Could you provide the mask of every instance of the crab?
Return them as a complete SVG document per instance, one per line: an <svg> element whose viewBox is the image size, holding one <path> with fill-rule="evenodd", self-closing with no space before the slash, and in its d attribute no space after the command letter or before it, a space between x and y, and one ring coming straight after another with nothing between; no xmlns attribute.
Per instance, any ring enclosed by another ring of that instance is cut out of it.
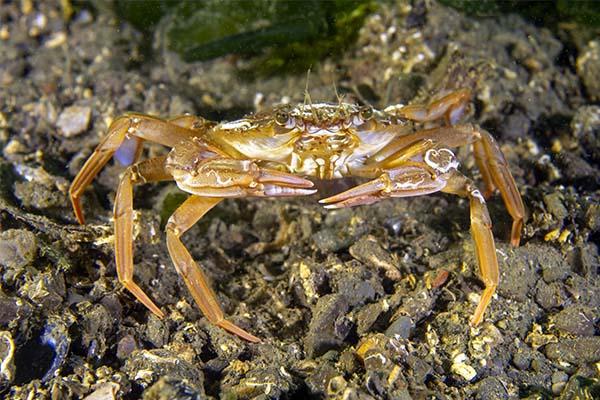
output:
<svg viewBox="0 0 600 400"><path fill-rule="evenodd" d="M499 282L499 268L486 200L497 188L512 219L511 244L518 247L525 210L521 197L502 152L490 133L474 124L458 123L470 101L471 93L466 88L436 96L429 104L397 105L380 110L340 100L336 103L301 103L296 106L282 105L234 121L217 123L196 116L186 115L170 119L162 119L147 115L132 113L121 116L112 122L106 135L74 179L69 192L74 212L79 223L85 224L80 200L84 190L113 155L127 167L120 179L114 204L115 260L118 278L122 285L160 319L165 314L134 280L133 245L133 185L174 179L178 187L190 195L169 218L166 227L167 248L173 263L205 317L212 323L250 342L260 342L258 338L227 319L202 270L181 241L181 236L211 209L226 198L307 196L316 193L312 179L326 180L347 177L365 178L366 182L320 201L327 209L367 205L389 198L418 196L439 192L454 194L469 199L471 231L484 290L471 319L473 326L480 323ZM451 149L472 143L475 160L486 188L482 193L471 179L459 172L459 162ZM139 161L143 141L155 142L170 148L169 154Z"/></svg>

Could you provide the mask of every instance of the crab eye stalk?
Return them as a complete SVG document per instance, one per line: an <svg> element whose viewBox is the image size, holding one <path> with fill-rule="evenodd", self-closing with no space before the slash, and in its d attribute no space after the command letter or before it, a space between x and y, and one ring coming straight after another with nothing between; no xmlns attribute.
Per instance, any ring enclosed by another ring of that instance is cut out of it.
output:
<svg viewBox="0 0 600 400"><path fill-rule="evenodd" d="M373 116L373 110L372 108L368 106L365 106L360 109L359 114L362 119L366 121L367 120L371 119Z"/></svg>
<svg viewBox="0 0 600 400"><path fill-rule="evenodd" d="M278 125L283 126L284 126L288 123L290 116L288 112L284 110L278 110L275 114L275 121Z"/></svg>

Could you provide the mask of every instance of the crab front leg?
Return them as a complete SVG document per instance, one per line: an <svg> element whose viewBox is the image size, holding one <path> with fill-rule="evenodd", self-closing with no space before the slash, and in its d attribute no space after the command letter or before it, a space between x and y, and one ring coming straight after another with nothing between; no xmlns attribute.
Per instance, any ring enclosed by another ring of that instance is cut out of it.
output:
<svg viewBox="0 0 600 400"><path fill-rule="evenodd" d="M164 120L146 115L132 113L120 117L112 122L105 137L101 141L72 182L69 193L73 209L79 223L84 224L84 217L80 202L80 198L84 190L115 153L124 164L129 164L136 161L139 155L142 141L146 140L172 147L194 134L194 127L202 125L203 119L189 116L180 117L170 121Z"/></svg>
<svg viewBox="0 0 600 400"><path fill-rule="evenodd" d="M272 169L262 168L253 160L239 160L210 155L191 171L185 157L188 156L187 147L174 149L166 166L181 189L193 194L174 213L169 219L166 228L168 249L174 265L186 284L198 306L210 322L251 342L259 342L259 339L226 319L216 297L200 267L193 259L181 240L181 236L212 208L224 198L237 197L295 196L312 194L316 192L311 181L283 172Z"/></svg>
<svg viewBox="0 0 600 400"><path fill-rule="evenodd" d="M386 171L377 178L371 181L334 196L321 200L327 208L340 208L373 203L385 198L394 197L409 197L422 195L440 191L450 193L469 198L470 204L471 233L474 240L479 268L485 287L480 302L470 322L474 325L479 324L489 304L498 284L499 271L494 240L491 229L491 223L484 198L471 181L456 170L458 163L453 153L447 149L429 149L424 156L424 162L412 162L410 166L402 166ZM432 168L437 174L431 175Z"/></svg>
<svg viewBox="0 0 600 400"><path fill-rule="evenodd" d="M377 153L371 156L371 163L365 168L368 172L368 168L388 169L400 165L406 165L406 161L433 148L447 147L453 148L473 143L475 159L484 181L485 186L484 197L488 198L496 188L499 190L506 208L513 219L511 234L511 243L514 247L519 245L522 226L525 213L523 202L506 160L499 146L489 132L475 125L470 124L452 125L423 130L408 135L402 136L392 142Z"/></svg>

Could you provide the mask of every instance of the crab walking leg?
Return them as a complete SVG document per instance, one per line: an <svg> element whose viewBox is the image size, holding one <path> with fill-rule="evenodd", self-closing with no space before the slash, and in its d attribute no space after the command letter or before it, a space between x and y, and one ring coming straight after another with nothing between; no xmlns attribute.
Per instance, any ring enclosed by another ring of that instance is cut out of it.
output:
<svg viewBox="0 0 600 400"><path fill-rule="evenodd" d="M134 267L133 260L133 234L132 230L133 222L133 184L173 179L164 169L165 157L158 157L143 161L127 168L124 172L117 190L114 207L115 254L115 260L118 278L125 288L130 291L133 295L159 318L163 318L164 314L137 284L133 280Z"/></svg>
<svg viewBox="0 0 600 400"><path fill-rule="evenodd" d="M525 213L522 199L508 165L503 154L494 138L486 130L480 129L478 131L480 139L474 144L479 147L475 150L476 160L486 183L486 193L495 186L499 190L507 209L513 220L511 235L511 244L515 247L519 245L521 232ZM484 159L478 161L477 153Z"/></svg>
<svg viewBox="0 0 600 400"><path fill-rule="evenodd" d="M455 194L469 198L471 214L471 230L475 245L479 268L485 287L479 304L470 322L474 325L479 324L498 284L499 273L494 240L491 229L491 223L484 198L468 178L456 171L453 154L448 149L441 149L435 153L431 153L430 161L435 161L434 165L427 165L423 164L421 168L411 166L398 168L386 172L376 179L321 201L328 208L341 208L374 203L384 198L393 197L409 197L423 195L439 191ZM427 167L436 166L441 175L432 178Z"/></svg>
<svg viewBox="0 0 600 400"><path fill-rule="evenodd" d="M482 141L477 141L473 143L473 151L476 163L481 174L484 182L485 188L483 193L484 199L489 199L493 193L496 188L493 182L492 174L489 167L487 161L486 163L487 158L484 146Z"/></svg>
<svg viewBox="0 0 600 400"><path fill-rule="evenodd" d="M499 190L506 208L513 219L511 234L511 242L512 246L518 246L525 213L523 202L506 160L496 141L489 132L475 125L469 124L461 124L462 125L446 126L423 130L398 138L372 156L370 165L374 167L387 165L392 166L405 164L406 156L412 156L413 150L421 148L425 153L429 149L444 147L454 148L472 143L476 162L481 172L485 185L484 197L490 195L496 187ZM401 161L396 161L394 157L398 157Z"/></svg>
<svg viewBox="0 0 600 400"><path fill-rule="evenodd" d="M215 295L208 282L206 277L180 240L181 235L197 222L202 216L222 200L222 198L210 197L191 196L175 211L169 219L166 228L168 250L177 271L183 278L194 299L207 319L212 323L251 342L260 343L259 339L226 319Z"/></svg>
<svg viewBox="0 0 600 400"><path fill-rule="evenodd" d="M495 243L491 229L492 226L485 200L480 192L475 186L472 181L457 171L454 171L449 178L446 185L441 191L469 198L470 204L471 234L475 243L476 254L481 276L485 286L479 303L471 320L472 325L478 325L481 321L486 310L499 283L499 268L496 253Z"/></svg>
<svg viewBox="0 0 600 400"><path fill-rule="evenodd" d="M70 197L73 209L79 223L84 224L84 217L80 202L80 197L85 189L123 143L127 139L133 137L154 142L172 147L194 134L191 130L161 119L141 114L128 114L116 119L110 126L106 135L93 152L73 181L69 190Z"/></svg>
<svg viewBox="0 0 600 400"><path fill-rule="evenodd" d="M423 122L427 122L437 120L443 117L448 125L455 124L459 120L471 98L471 92L467 89L461 89L434 100L427 105L417 104L413 104L398 108L393 107L388 107L385 111L414 121Z"/></svg>

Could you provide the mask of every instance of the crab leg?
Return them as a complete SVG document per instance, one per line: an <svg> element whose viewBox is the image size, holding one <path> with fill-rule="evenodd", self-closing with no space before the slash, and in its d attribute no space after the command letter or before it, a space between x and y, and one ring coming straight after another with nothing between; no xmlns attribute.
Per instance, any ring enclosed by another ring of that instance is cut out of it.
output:
<svg viewBox="0 0 600 400"><path fill-rule="evenodd" d="M525 213L523 202L504 156L497 143L489 132L474 125L468 124L440 127L418 131L412 134L400 137L371 157L372 161L369 165L373 168L388 168L406 164L406 160L419 154L419 150L425 152L430 149L444 147L457 147L472 143L476 162L481 173L485 184L484 197L489 197L495 188L499 190L506 208L513 219L511 234L511 242L512 246L518 246Z"/></svg>
<svg viewBox="0 0 600 400"><path fill-rule="evenodd" d="M407 166L396 168L388 171L371 181L355 187L336 195L320 200L320 203L325 204L325 208L329 209L333 209L371 204L388 197L409 197L423 195L433 193L441 190L446 182L438 177L432 177L430 170L427 165L421 164L421 167Z"/></svg>
<svg viewBox="0 0 600 400"><path fill-rule="evenodd" d="M134 161L139 153L139 143L135 143L138 139L147 140L172 147L191 136L194 132L181 126L177 122L173 123L157 118L141 114L129 114L118 118L111 124L106 135L93 152L73 181L69 190L70 197L74 212L80 224L84 224L84 217L80 202L80 198L84 190L125 141L129 145L133 145L131 150L123 150L122 156ZM127 155L132 151L134 155Z"/></svg>
<svg viewBox="0 0 600 400"><path fill-rule="evenodd" d="M450 193L469 198L471 214L471 231L475 244L479 268L485 287L479 304L470 322L474 325L479 324L497 286L499 273L494 241L491 229L491 223L484 198L469 179L465 177L457 171L453 154L449 150L441 149L426 153L425 158L428 163L423 162L421 168L412 166L396 168L386 172L376 179L336 195L320 201L327 208L340 208L373 203L384 198L417 196L440 191ZM429 171L430 167L437 169L439 175L432 177Z"/></svg>
<svg viewBox="0 0 600 400"><path fill-rule="evenodd" d="M495 243L491 229L492 225L484 198L480 192L475 186L471 180L458 172L454 171L448 180L446 185L442 190L443 192L450 193L469 198L470 204L471 233L475 244L476 254L481 276L485 286L478 305L471 320L472 325L478 325L481 321L485 312L498 285L499 281L499 268L496 253Z"/></svg>
<svg viewBox="0 0 600 400"><path fill-rule="evenodd" d="M428 122L444 118L447 125L455 124L459 120L471 98L471 92L467 89L460 89L435 100L426 105L418 104L413 104L397 108L393 107L388 107L385 111L395 115L419 122Z"/></svg>
<svg viewBox="0 0 600 400"><path fill-rule="evenodd" d="M215 158L204 161L192 174L187 170L174 167L170 170L181 190L200 196L213 197L277 197L307 195L313 194L317 191L311 188L315 185L311 181L292 174L273 169L260 167L252 160L241 160L221 158Z"/></svg>
<svg viewBox="0 0 600 400"><path fill-rule="evenodd" d="M171 180L172 178L164 169L165 157L157 157L140 162L127 168L123 174L117 190L114 207L115 241L115 259L118 278L125 288L131 292L139 301L160 318L164 318L164 314L159 308L133 280L134 265L133 260L133 234L132 230L133 220L133 194L132 185L136 184L154 181Z"/></svg>
<svg viewBox="0 0 600 400"><path fill-rule="evenodd" d="M251 342L260 343L259 339L226 319L215 295L209 284L205 275L193 259L179 238L207 212L222 200L223 198L191 196L175 211L169 219L166 227L167 241L167 246L175 267L184 280L194 299L207 319L212 323Z"/></svg>
<svg viewBox="0 0 600 400"><path fill-rule="evenodd" d="M519 245L521 232L525 213L522 199L508 165L503 154L494 138L486 130L478 129L479 139L474 142L474 153L477 164L482 174L486 187L485 194L490 195L496 186L499 190L507 209L513 220L511 235L511 243L514 247Z"/></svg>

